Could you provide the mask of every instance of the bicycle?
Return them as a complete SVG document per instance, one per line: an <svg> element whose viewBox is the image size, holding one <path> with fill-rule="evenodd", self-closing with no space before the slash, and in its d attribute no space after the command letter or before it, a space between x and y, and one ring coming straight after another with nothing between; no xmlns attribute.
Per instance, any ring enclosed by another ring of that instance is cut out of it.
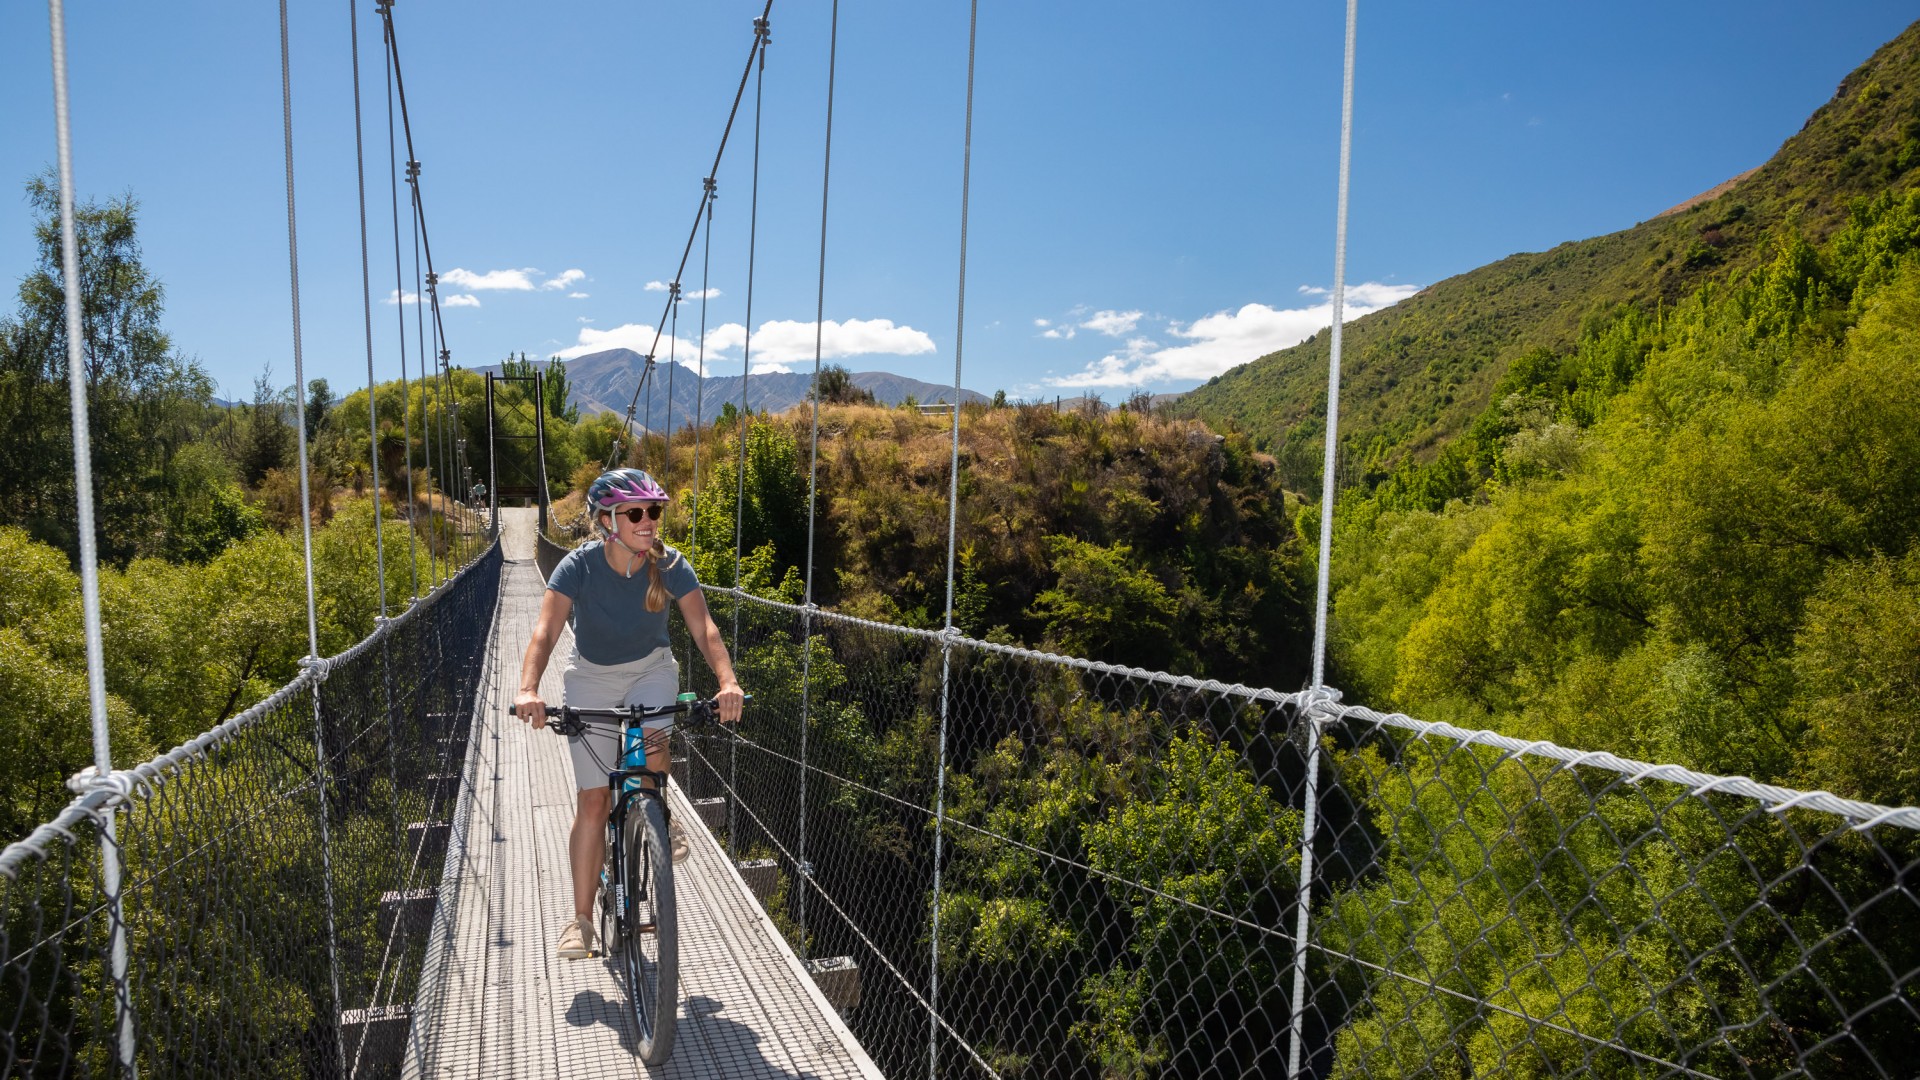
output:
<svg viewBox="0 0 1920 1080"><path fill-rule="evenodd" d="M602 955L614 957L636 1023L638 1055L649 1065L660 1065L670 1056L677 1022L678 986L678 946L670 814L665 797L666 774L646 768L643 722L664 716L684 714L693 723L713 722L718 701L683 692L672 705L655 708L634 705L615 709L584 709L547 705L548 727L564 736L584 733L586 717L603 717L625 721L619 765L607 773L613 800L608 819L607 857L600 877L599 926ZM652 786L641 783L650 776Z"/></svg>

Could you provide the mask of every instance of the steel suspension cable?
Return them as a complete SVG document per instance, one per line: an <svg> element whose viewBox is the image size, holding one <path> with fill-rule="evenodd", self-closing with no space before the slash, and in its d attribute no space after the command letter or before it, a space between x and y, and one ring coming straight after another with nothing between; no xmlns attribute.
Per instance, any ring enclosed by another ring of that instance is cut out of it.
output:
<svg viewBox="0 0 1920 1080"><path fill-rule="evenodd" d="M381 10L387 29L387 43L394 83L399 99L401 126L408 152L410 181L413 197L416 244L416 276L418 280L420 255L424 251L427 283L432 287L421 291L421 301L429 306L432 313L436 346L436 362L446 368L450 393L450 353L445 347L444 321L437 295L437 278L432 257L430 235L426 223L423 194L419 182L420 166L411 131L410 114L406 99L403 70L399 61L397 37L392 18L391 0L383 0ZM422 376L425 380L424 325L421 332ZM442 420L442 434L445 439L446 420ZM447 541L451 552L452 544L450 530ZM452 411L452 418L457 420L457 409ZM428 495L430 501L432 496L430 483ZM446 477L442 475L443 490ZM443 400L442 408L448 408ZM423 413L425 403L423 390ZM432 522L430 505L430 527Z"/></svg>
<svg viewBox="0 0 1920 1080"><path fill-rule="evenodd" d="M309 649L303 664L316 669L319 676L311 686L315 764L316 803L321 838L322 874L332 995L332 1017L338 1017L344 1006L341 990L333 882L328 801L329 769L324 727L322 686L324 667L317 641L317 614L314 578L308 442L305 412L302 408L296 424ZM298 262L289 39L287 0L279 0L281 78L283 94L283 134L286 182L293 353L296 393L303 394L305 389ZM333 1024L336 1060L343 1063L346 1059L342 1026Z"/></svg>
<svg viewBox="0 0 1920 1080"><path fill-rule="evenodd" d="M711 177L717 175L749 78L755 69L756 59L767 40L761 28L769 16L773 0L766 0L760 16L755 22L755 39L733 100L712 165L705 175ZM709 193L704 190L672 281L677 283L682 279L704 214ZM642 384L637 386L626 412L626 423L610 452L608 467L619 459L623 442L629 435L642 388L647 381L643 373ZM646 355L648 371L652 368L659 340L665 329L674 302L671 296L656 325L654 337Z"/></svg>
<svg viewBox="0 0 1920 1080"><path fill-rule="evenodd" d="M754 142L750 197L749 253L747 272L740 409L736 418L738 447L737 497L734 524L734 588L741 587L747 458L747 436L749 431L750 409L748 393L751 371L752 318L757 250L757 203L760 157L765 48L770 39L770 27L767 20L763 18L755 21L756 38L760 41L758 70L755 85ZM740 610L736 602L734 610L735 641L738 641Z"/></svg>
<svg viewBox="0 0 1920 1080"><path fill-rule="evenodd" d="M823 159L822 204L816 300L816 336L811 405L807 540L804 590L802 669L803 685L799 750L802 763L798 828L799 871L810 878L810 867L806 859L807 844L806 815L807 773L805 768L810 720L811 635L813 615L817 609L814 598L815 543L817 511L817 475L823 321L831 165L831 142L837 55L837 30L838 0L833 0L830 22L829 75L827 85ZM806 939L805 889L796 894L797 916L803 947Z"/></svg>
<svg viewBox="0 0 1920 1080"><path fill-rule="evenodd" d="M397 155L394 104L394 71L391 47L392 31L390 0L380 0L379 9L383 19L383 39L386 64L387 112L389 141L389 170L395 277L395 298L398 332L403 430L403 468L407 501L406 521L409 541L411 601L419 599L418 536L414 515L417 506L413 484L411 427L411 391L407 374L407 336L405 332L406 291L404 285L400 239L398 205L399 163Z"/></svg>
<svg viewBox="0 0 1920 1080"><path fill-rule="evenodd" d="M677 314L681 299L681 282L676 278L669 286L670 321L668 371L668 379L665 398L666 404L665 440L660 469L661 486L665 489L670 481L672 462L674 387L675 370L677 366Z"/></svg>
<svg viewBox="0 0 1920 1080"><path fill-rule="evenodd" d="M759 61L755 78L754 143L751 184L749 244L740 409L736 419L736 434L739 444L736 513L734 521L734 588L740 591L748 431L750 426L748 392L751 370L752 316L757 248L757 199L760 162L762 107L766 45L770 43L770 23L764 16L754 21ZM733 648L739 648L742 603L736 593L733 603ZM737 781L737 750L729 745L729 786L732 791ZM729 797L729 838L737 836L736 797Z"/></svg>
<svg viewBox="0 0 1920 1080"><path fill-rule="evenodd" d="M374 347L371 304L370 264L367 219L362 110L356 4L348 0L355 128L356 168L363 292L363 311L367 364L369 424L369 449L375 531L379 610L382 620L388 616L381 508Z"/></svg>
<svg viewBox="0 0 1920 1080"><path fill-rule="evenodd" d="M436 542L437 532L433 509L434 479L434 427L431 404L432 384L428 374L428 354L426 344L425 308L427 301L421 266L418 205L419 201L418 178L421 164L414 158L409 139L407 180L410 191L410 209L413 240L415 291L415 322L423 426L422 463L426 477L425 492L428 534L429 574L428 592L437 589L442 579ZM402 118L405 123L404 95L402 101Z"/></svg>
<svg viewBox="0 0 1920 1080"><path fill-rule="evenodd" d="M88 694L96 779L112 774L110 734L106 702L103 641L90 446L90 424L86 382L82 293L75 216L63 0L48 0L59 178L58 195L72 449L74 461ZM128 972L127 935L116 819L110 812L100 823L102 883L110 909L110 974L115 999L117 1061L124 1076L136 1077L134 1016Z"/></svg>
<svg viewBox="0 0 1920 1080"><path fill-rule="evenodd" d="M1331 718L1324 711L1335 695L1325 688L1324 667L1329 595L1331 545L1336 487L1335 463L1338 446L1338 413L1342 351L1357 16L1358 0L1348 0L1346 8L1336 222L1334 277L1331 299L1331 327L1327 419L1324 452L1311 702L1303 712L1308 734L1307 769L1296 915L1288 1074L1291 1080L1301 1076L1301 1055L1304 1038L1305 991L1315 837L1317 828L1317 792L1322 724Z"/></svg>
<svg viewBox="0 0 1920 1080"><path fill-rule="evenodd" d="M358 44L357 10L354 0L348 0L356 144L356 167L363 290L363 313L367 361L370 472L375 530L379 612L377 626L389 619L382 521L382 493L379 463L378 417L371 300L369 243L367 223L363 125ZM387 759L390 784L395 792L400 790L396 753L399 738L393 724L394 702L390 643L382 635L380 668L389 748ZM398 798L391 800L396 860L402 858L404 829Z"/></svg>
<svg viewBox="0 0 1920 1080"><path fill-rule="evenodd" d="M705 369L704 357L709 303L710 281L712 207L717 194L714 190L715 180L710 176L706 181L709 191L707 206L700 301L700 336L697 349L696 401L693 417L693 453L691 494L689 498L689 512L693 517L690 529L690 555L697 556L699 543L697 513L700 494L700 468L701 428L703 424Z"/></svg>
<svg viewBox="0 0 1920 1080"><path fill-rule="evenodd" d="M945 608L941 654L940 728L937 755L933 874L933 898L930 938L930 970L929 1080L938 1080L939 944L945 822L944 799L949 724L951 712L951 660L954 641L959 634L954 617L961 386L964 345L967 251L970 199L970 179L978 0L971 0L970 10L958 267L954 395L952 403Z"/></svg>

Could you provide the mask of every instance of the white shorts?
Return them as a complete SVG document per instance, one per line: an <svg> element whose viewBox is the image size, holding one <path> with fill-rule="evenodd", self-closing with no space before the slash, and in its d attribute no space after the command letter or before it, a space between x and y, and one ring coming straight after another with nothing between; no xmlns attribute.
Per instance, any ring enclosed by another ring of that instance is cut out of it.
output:
<svg viewBox="0 0 1920 1080"><path fill-rule="evenodd" d="M615 665L598 665L580 658L575 651L562 667L563 703L576 709L604 709L638 705L652 708L673 704L679 689L679 665L668 648L659 648L636 661ZM606 786L609 771L618 766L622 743L621 722L605 717L588 717L586 734L568 738L578 789L589 790ZM671 727L672 716L646 721L645 726L650 737Z"/></svg>

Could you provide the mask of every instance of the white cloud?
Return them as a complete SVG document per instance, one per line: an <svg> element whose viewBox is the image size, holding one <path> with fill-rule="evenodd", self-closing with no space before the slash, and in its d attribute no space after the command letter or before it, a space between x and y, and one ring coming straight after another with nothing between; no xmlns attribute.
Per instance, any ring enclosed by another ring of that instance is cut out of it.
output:
<svg viewBox="0 0 1920 1080"><path fill-rule="evenodd" d="M653 292L663 292L668 291L669 286L666 282L655 280L646 283L644 287L644 291Z"/></svg>
<svg viewBox="0 0 1920 1080"><path fill-rule="evenodd" d="M586 317L583 316L577 317L577 321L582 324L590 324L596 320Z"/></svg>
<svg viewBox="0 0 1920 1080"><path fill-rule="evenodd" d="M850 319L843 322L827 320L819 325L819 353L823 360L873 354L896 355L919 355L934 352L936 347L928 334L906 326L897 326L889 319ZM788 320L774 320L763 323L753 336L754 359L774 363L788 363L812 360L815 354L816 323Z"/></svg>
<svg viewBox="0 0 1920 1080"><path fill-rule="evenodd" d="M481 302L477 297L467 294L454 294L439 298L442 309L462 307L481 307ZM418 305L423 301L420 294L408 292L403 295L396 290L391 292L383 302L391 306L403 305Z"/></svg>
<svg viewBox="0 0 1920 1080"><path fill-rule="evenodd" d="M542 283L541 288L547 290L558 290L566 288L586 279L586 275L582 270L574 268L565 270L558 275Z"/></svg>
<svg viewBox="0 0 1920 1080"><path fill-rule="evenodd" d="M1077 328L1069 327L1052 327L1044 330L1040 336L1047 339L1060 340L1069 340L1075 337L1077 333Z"/></svg>
<svg viewBox="0 0 1920 1080"><path fill-rule="evenodd" d="M721 295L721 290L716 287L711 287L705 290L696 290L683 294L683 297L688 300L696 300L716 298Z"/></svg>
<svg viewBox="0 0 1920 1080"><path fill-rule="evenodd" d="M644 356L655 344L655 326L629 323L605 330L600 330L584 326L580 329L577 344L557 350L553 356L564 360L587 354L618 348L626 348ZM673 339L663 333L658 339L656 356L662 364L671 351L677 355L690 356L697 354L697 345L684 339Z"/></svg>
<svg viewBox="0 0 1920 1080"><path fill-rule="evenodd" d="M1050 320L1043 318L1035 318L1033 321L1035 326L1039 328L1045 328L1051 325Z"/></svg>
<svg viewBox="0 0 1920 1080"><path fill-rule="evenodd" d="M477 273L456 267L440 275L440 282L455 287L478 291L491 290L531 291L535 288L530 275L539 272L530 268L499 270Z"/></svg>
<svg viewBox="0 0 1920 1080"><path fill-rule="evenodd" d="M1206 379L1261 356L1298 343L1332 324L1331 299L1305 307L1279 309L1252 302L1237 310L1212 313L1186 326L1170 325L1170 333L1186 342L1164 347L1147 338L1129 338L1125 348L1086 365L1081 371L1046 381L1054 388L1127 387ZM1348 321L1381 309L1418 292L1421 287L1370 282L1347 287L1344 314ZM1308 296L1319 293L1302 289Z"/></svg>
<svg viewBox="0 0 1920 1080"><path fill-rule="evenodd" d="M1096 312L1091 318L1079 323L1080 327L1113 337L1120 337L1132 333L1145 313L1137 310L1122 312L1111 310L1103 310Z"/></svg>
<svg viewBox="0 0 1920 1080"><path fill-rule="evenodd" d="M850 319L843 322L827 319L819 328L819 349L823 361L863 355L920 355L936 351L930 335L908 326L898 326L888 319ZM754 371L788 370L787 365L812 361L815 354L815 323L773 319L762 324L752 337L752 358ZM583 326L577 343L554 354L564 359L613 348L627 348L644 355L653 342L655 329L652 325L628 324L603 331ZM742 324L729 322L710 329L705 339L708 359L740 349L746 343L746 329ZM691 359L699 355L698 344L681 339L671 347L681 356ZM662 358L669 353L669 341L663 335L655 355Z"/></svg>
<svg viewBox="0 0 1920 1080"><path fill-rule="evenodd" d="M576 299L585 299L589 297L589 294L582 292L570 292L567 298Z"/></svg>

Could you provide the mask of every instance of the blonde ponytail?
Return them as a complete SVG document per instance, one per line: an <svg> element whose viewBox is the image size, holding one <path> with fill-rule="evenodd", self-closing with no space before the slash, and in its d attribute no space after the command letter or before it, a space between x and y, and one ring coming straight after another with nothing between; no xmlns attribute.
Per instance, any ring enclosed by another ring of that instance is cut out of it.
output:
<svg viewBox="0 0 1920 1080"><path fill-rule="evenodd" d="M666 556L666 550L662 541L656 536L648 561L649 585L645 600L645 608L650 612L659 612L665 609L669 597L669 593L664 583L660 567Z"/></svg>

